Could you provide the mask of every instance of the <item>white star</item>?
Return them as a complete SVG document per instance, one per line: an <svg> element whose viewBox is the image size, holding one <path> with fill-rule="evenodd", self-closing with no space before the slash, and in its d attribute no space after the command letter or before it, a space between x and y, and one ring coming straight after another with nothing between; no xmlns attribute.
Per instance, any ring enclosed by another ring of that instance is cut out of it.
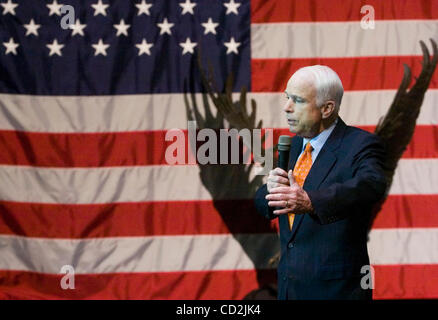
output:
<svg viewBox="0 0 438 320"><path fill-rule="evenodd" d="M29 23L30 24L25 24L23 25L25 29L26 27L26 34L24 35L29 36L31 34L38 36L38 29L42 26L38 24L35 24L34 19L31 19Z"/></svg>
<svg viewBox="0 0 438 320"><path fill-rule="evenodd" d="M227 47L227 51L226 53L227 55L234 52L234 53L238 54L238 50L237 48L242 44L239 42L235 42L234 37L231 37L230 42L226 42L223 44Z"/></svg>
<svg viewBox="0 0 438 320"><path fill-rule="evenodd" d="M3 42L3 44L6 48L6 52L5 53L6 55L10 53L14 54L15 56L17 53L17 51L16 50L19 45L19 44L14 42L13 38L11 37L8 42Z"/></svg>
<svg viewBox="0 0 438 320"><path fill-rule="evenodd" d="M216 34L216 30L215 30L219 24L220 23L214 23L212 20L212 18L209 18L207 22L200 24L205 28L204 33L204 35L208 34L210 32L214 34Z"/></svg>
<svg viewBox="0 0 438 320"><path fill-rule="evenodd" d="M180 45L183 49L182 55L189 53L193 54L194 52L194 47L198 44L195 42L192 43L190 39L188 37L185 42L181 43L180 44Z"/></svg>
<svg viewBox="0 0 438 320"><path fill-rule="evenodd" d="M15 8L19 5L11 2L13 1L9 0L8 1L7 3L1 3L1 5L3 8L3 15L6 15L8 13L15 15Z"/></svg>
<svg viewBox="0 0 438 320"><path fill-rule="evenodd" d="M55 54L61 56L62 56L61 50L65 45L57 43L59 42L55 38L52 44L48 44L46 45L50 50L49 56L51 56Z"/></svg>
<svg viewBox="0 0 438 320"><path fill-rule="evenodd" d="M103 43L102 39L99 39L99 42L96 44L92 44L92 46L95 50L95 54L94 55L96 56L100 54L106 56L107 54L106 50L108 49L109 45Z"/></svg>
<svg viewBox="0 0 438 320"><path fill-rule="evenodd" d="M72 35L73 36L77 34L84 36L84 32L83 29L86 28L86 24L81 24L78 18L75 23L75 24L70 25L70 29L72 29L73 30Z"/></svg>
<svg viewBox="0 0 438 320"><path fill-rule="evenodd" d="M95 4L93 4L91 5L95 11L94 13L94 17L95 16L99 14L103 14L101 15L106 16L106 9L107 9L109 5L108 4L104 4L103 5L102 0L100 0Z"/></svg>
<svg viewBox="0 0 438 320"><path fill-rule="evenodd" d="M170 30L174 25L173 23L169 23L167 19L168 18L165 18L162 23L159 23L157 24L160 29L160 35L164 34L165 33L169 33L167 34L171 35L171 30Z"/></svg>
<svg viewBox="0 0 438 320"><path fill-rule="evenodd" d="M150 48L154 45L150 43L147 43L146 39L143 38L142 42L138 44L136 44L136 46L139 50L138 56L141 56L143 54L151 55Z"/></svg>
<svg viewBox="0 0 438 320"><path fill-rule="evenodd" d="M230 1L231 2L222 4L227 8L226 15L233 13L236 13L234 14L238 15L238 8L239 8L241 4L239 3L235 3L234 0L230 0Z"/></svg>
<svg viewBox="0 0 438 320"><path fill-rule="evenodd" d="M120 36L122 34L126 36L128 36L128 30L130 27L130 25L125 24L124 19L121 19L120 23L117 25L118 24L114 24L114 28L118 29L117 30L117 32L116 36Z"/></svg>
<svg viewBox="0 0 438 320"><path fill-rule="evenodd" d="M60 11L63 5L62 4L58 4L57 0L55 0L51 3L53 4L48 4L46 5L49 9L50 10L49 15L50 16L54 14L60 16L61 16L61 11Z"/></svg>
<svg viewBox="0 0 438 320"><path fill-rule="evenodd" d="M189 13L193 15L194 13L193 9L196 5L196 3L191 3L190 0L186 0L185 3L179 3L179 5L183 8L182 13L183 16L185 13Z"/></svg>
<svg viewBox="0 0 438 320"><path fill-rule="evenodd" d="M138 15L144 14L143 13L150 16L150 12L149 10L152 6L152 4L149 4L144 1L146 0L142 0L142 2L138 4L136 4L136 6L138 9Z"/></svg>

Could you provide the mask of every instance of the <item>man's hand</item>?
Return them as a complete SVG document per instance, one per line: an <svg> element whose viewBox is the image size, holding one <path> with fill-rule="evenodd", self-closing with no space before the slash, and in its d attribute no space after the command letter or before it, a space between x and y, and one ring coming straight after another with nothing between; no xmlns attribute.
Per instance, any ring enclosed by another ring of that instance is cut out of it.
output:
<svg viewBox="0 0 438 320"><path fill-rule="evenodd" d="M274 210L273 213L278 215L287 213L302 214L313 211L313 208L310 199L304 190L294 179L292 170L291 169L287 175L288 177L287 186L284 182L284 175L279 170L286 172L279 168L271 171L268 178L268 192L270 193L265 197L269 201L267 206L274 207L282 207L285 209ZM271 188L269 188L269 178L275 179L279 182L273 182L271 179ZM277 171L278 175L273 174ZM281 178L274 178L279 176Z"/></svg>
<svg viewBox="0 0 438 320"><path fill-rule="evenodd" d="M271 170L268 176L267 181L267 189L270 194L271 190L275 188L282 187L289 187L289 182L288 173L284 170L278 167L273 170Z"/></svg>

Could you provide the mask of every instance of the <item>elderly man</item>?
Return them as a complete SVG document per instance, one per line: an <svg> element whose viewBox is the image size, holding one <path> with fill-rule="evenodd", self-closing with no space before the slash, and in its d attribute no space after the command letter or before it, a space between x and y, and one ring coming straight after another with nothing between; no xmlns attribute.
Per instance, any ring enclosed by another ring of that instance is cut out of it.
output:
<svg viewBox="0 0 438 320"><path fill-rule="evenodd" d="M361 278L365 276L360 270L368 270L369 260L367 249L367 232L373 207L383 196L387 186L383 171L384 149L378 137L360 129L346 125L338 115L343 93L342 84L337 74L327 66L316 65L299 69L288 81L285 93L287 101L284 108L290 131L297 135L292 139L288 173L280 168L276 168L269 173L266 184L257 191L255 200L257 209L261 214L270 219L278 218L280 227L281 257L278 268L278 299L372 299L372 293L368 286L361 286Z"/></svg>

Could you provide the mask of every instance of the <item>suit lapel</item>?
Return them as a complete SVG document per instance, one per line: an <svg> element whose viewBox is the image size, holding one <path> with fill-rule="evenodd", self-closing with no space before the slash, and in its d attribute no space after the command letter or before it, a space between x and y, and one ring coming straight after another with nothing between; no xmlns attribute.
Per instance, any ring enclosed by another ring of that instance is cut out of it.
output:
<svg viewBox="0 0 438 320"><path fill-rule="evenodd" d="M335 151L339 146L343 138L346 126L342 119L338 117L338 123L320 151L307 176L303 186L303 190L317 190L337 161L337 157ZM301 224L305 214L295 215L293 226L290 235L291 239L294 236ZM301 147L302 145L302 138L301 140ZM296 158L294 164L295 166Z"/></svg>

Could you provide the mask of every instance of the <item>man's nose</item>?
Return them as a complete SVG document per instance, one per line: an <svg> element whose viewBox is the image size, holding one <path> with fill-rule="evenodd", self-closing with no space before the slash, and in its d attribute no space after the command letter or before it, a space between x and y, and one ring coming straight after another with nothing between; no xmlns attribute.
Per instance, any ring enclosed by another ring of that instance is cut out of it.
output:
<svg viewBox="0 0 438 320"><path fill-rule="evenodd" d="M292 99L288 99L284 106L283 110L286 112L293 112L294 110L293 111L294 107L294 104Z"/></svg>

